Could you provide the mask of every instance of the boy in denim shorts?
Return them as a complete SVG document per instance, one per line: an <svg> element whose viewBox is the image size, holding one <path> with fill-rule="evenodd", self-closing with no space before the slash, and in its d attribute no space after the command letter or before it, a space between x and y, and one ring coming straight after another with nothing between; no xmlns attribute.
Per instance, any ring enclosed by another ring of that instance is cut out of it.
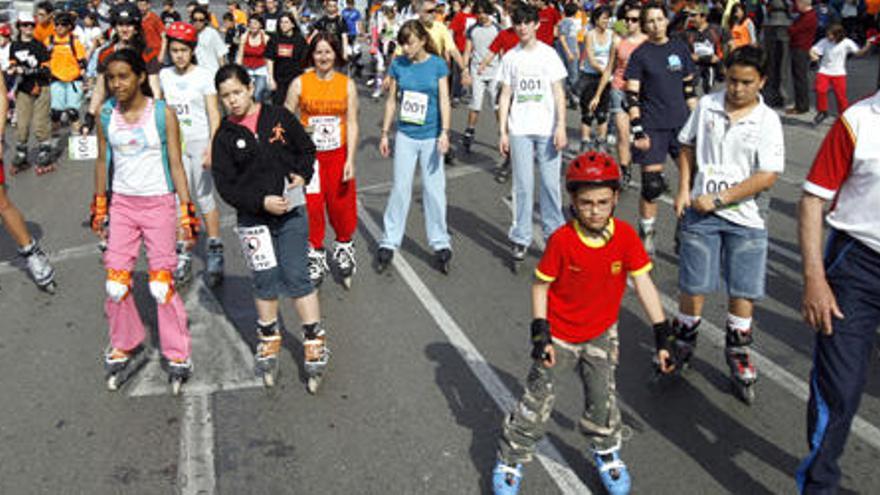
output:
<svg viewBox="0 0 880 495"><path fill-rule="evenodd" d="M722 274L729 295L725 352L735 392L746 403L754 401L753 384L758 376L747 352L752 340L753 301L764 297L767 248L766 220L769 197L766 193L783 171L784 163L783 131L778 115L764 103L759 94L766 80L767 56L759 47L746 46L733 51L726 60L727 74L726 89L702 97L677 137L681 145L679 190L674 203L679 222L679 312L674 323L677 335L677 359L686 363L694 349L705 295L717 289Z"/></svg>

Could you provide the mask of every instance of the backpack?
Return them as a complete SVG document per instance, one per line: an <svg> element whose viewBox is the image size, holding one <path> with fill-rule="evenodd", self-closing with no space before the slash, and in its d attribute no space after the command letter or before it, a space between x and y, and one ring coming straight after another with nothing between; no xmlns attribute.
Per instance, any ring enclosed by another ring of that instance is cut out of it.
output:
<svg viewBox="0 0 880 495"><path fill-rule="evenodd" d="M154 99L154 116L158 134L160 138L163 167L165 172L166 182L170 192L175 192L175 188L172 179L168 157L165 108L167 103L163 100ZM109 142L109 136L108 131L112 112L116 104L116 99L112 97L107 99L101 107L100 116L100 121L106 144L105 153L106 160L105 167L107 178L107 188L109 191L112 183L113 166L112 155L112 148Z"/></svg>

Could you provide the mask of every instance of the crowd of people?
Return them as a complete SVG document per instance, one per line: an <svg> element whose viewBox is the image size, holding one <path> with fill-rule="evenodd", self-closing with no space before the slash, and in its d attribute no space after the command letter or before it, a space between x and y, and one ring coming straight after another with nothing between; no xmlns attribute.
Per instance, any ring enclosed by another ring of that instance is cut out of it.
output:
<svg viewBox="0 0 880 495"><path fill-rule="evenodd" d="M631 481L620 455L622 422L615 398L619 308L629 279L654 331L658 373L671 374L686 366L695 351L705 296L724 286L729 296L725 356L736 395L751 404L757 372L751 358L754 304L765 296L769 191L786 164L782 120L773 108L783 106L789 68L793 85L792 114L809 111L808 66L817 61L815 124L829 117L827 89L834 88L838 113L805 184L800 227L805 277L804 316L817 333L808 417L810 454L797 473L802 493L821 493L836 486L841 474L837 464L861 395L879 307L880 226L870 212L880 196L880 150L867 134L880 125L880 93L849 106L846 88L846 56L868 54L877 40L878 2L833 1L813 7L811 0L626 2L446 0L384 1L359 12L354 3L259 0L245 6L231 0L219 20L204 0L189 3L183 15L167 0L155 12L149 0L93 1L77 13L43 2L0 29L0 67L4 72L0 113L14 122L16 144L10 174L28 169L32 133L38 175L55 170L54 136L69 128L71 135L96 136L97 150L90 224L104 245L109 343L105 356L109 388L118 388L143 364L145 331L132 296L132 271L143 243L149 265L149 291L157 302L161 351L175 393L192 373L190 334L180 291L192 278L192 251L201 229L207 231L205 279L211 287L223 281L224 257L217 194L237 212L236 234L252 277L257 320L256 373L274 386L283 335L278 319L279 298L289 298L299 316L310 392L316 392L330 357L317 289L333 264L348 288L356 271L358 88L364 86L374 99L385 98L378 152L393 159L392 182L375 259L380 272L390 267L404 237L416 168L420 169L426 237L438 269L448 274L454 253L447 223L446 166L455 152L469 154L481 111L490 105L497 128L497 182L511 181L510 261L518 267L532 247L535 188L545 246L532 285L531 365L522 401L505 420L492 479L496 494L516 493L554 403L554 374L561 367L578 369L588 397L580 423L602 482L610 493L629 493ZM667 320L651 277L660 197L670 190L664 170L671 159L679 170L674 196L680 296L677 313ZM38 286L54 290L54 269L1 187L0 214ZM621 191L631 186L638 165L640 196L636 228L614 214ZM823 204L835 201L828 220L833 232L824 262L820 251ZM467 101L467 117L459 142L452 142L453 107ZM569 109L579 113L579 143L568 143ZM327 218L334 233L331 256L325 246ZM578 156L563 166L567 150Z"/></svg>

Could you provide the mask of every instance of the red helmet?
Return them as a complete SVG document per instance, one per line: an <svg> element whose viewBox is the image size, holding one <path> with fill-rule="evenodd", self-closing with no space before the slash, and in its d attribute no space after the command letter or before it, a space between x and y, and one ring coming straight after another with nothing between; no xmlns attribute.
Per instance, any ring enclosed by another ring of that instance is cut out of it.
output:
<svg viewBox="0 0 880 495"><path fill-rule="evenodd" d="M620 186L621 173L618 165L609 154L592 151L589 151L578 156L571 161L566 172L566 187L569 192L575 192L577 188L585 185L606 186L617 190Z"/></svg>
<svg viewBox="0 0 880 495"><path fill-rule="evenodd" d="M1 24L0 25L0 36L11 37L11 28L9 24L5 23Z"/></svg>
<svg viewBox="0 0 880 495"><path fill-rule="evenodd" d="M166 30L166 35L169 41L172 40L179 41L191 45L197 44L198 40L198 33L195 27L191 24L180 21L176 21L169 25Z"/></svg>

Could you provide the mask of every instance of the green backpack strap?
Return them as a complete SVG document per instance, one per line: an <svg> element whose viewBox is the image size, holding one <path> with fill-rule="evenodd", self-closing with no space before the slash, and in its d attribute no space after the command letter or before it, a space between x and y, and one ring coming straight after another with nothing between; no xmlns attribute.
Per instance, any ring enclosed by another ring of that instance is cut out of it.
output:
<svg viewBox="0 0 880 495"><path fill-rule="evenodd" d="M167 185L170 192L175 192L175 189L170 169L170 165L168 157L166 111L166 103L164 100L154 99L154 113L157 130L160 140L163 165L165 173Z"/></svg>
<svg viewBox="0 0 880 495"><path fill-rule="evenodd" d="M100 111L100 123L105 140L105 167L107 184L106 185L107 191L110 191L112 187L112 169L113 165L112 156L112 148L110 144L109 135L108 131L113 110L116 104L116 99L110 96L103 104Z"/></svg>

